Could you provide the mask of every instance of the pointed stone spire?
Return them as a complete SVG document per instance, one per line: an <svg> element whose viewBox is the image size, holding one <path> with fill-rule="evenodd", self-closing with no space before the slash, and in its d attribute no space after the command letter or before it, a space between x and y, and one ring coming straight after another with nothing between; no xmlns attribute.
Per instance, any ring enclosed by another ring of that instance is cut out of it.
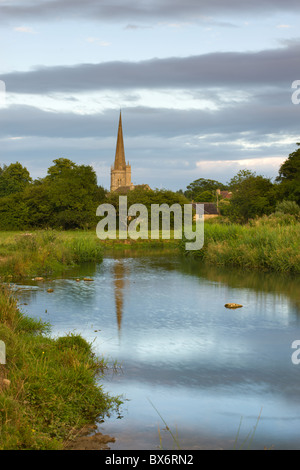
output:
<svg viewBox="0 0 300 470"><path fill-rule="evenodd" d="M126 166L125 155L123 137L122 125L122 121L121 110L120 111L119 124L118 131L116 149L114 165L111 168L111 191L114 191L121 187L126 187L132 189L134 188L131 182L131 168L128 162Z"/></svg>
<svg viewBox="0 0 300 470"><path fill-rule="evenodd" d="M121 109L120 111L119 123L118 132L115 158L114 169L117 170L125 170L126 166L125 155L123 137L122 124Z"/></svg>

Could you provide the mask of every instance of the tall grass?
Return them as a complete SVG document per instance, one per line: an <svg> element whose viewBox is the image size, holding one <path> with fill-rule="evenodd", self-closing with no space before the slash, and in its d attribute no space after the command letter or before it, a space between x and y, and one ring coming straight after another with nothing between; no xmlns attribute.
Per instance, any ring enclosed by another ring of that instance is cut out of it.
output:
<svg viewBox="0 0 300 470"><path fill-rule="evenodd" d="M54 340L46 334L49 330L49 325L25 316L19 311L16 301L6 289L0 287L0 337L6 346L6 364L0 365L0 450L11 449L15 450L28 449L63 449L65 440L77 430L104 417L120 405L120 399L108 396L97 383L97 379L104 373L107 366L105 361L94 356L90 345L81 336L71 334ZM10 387L1 387L3 377L11 381Z"/></svg>
<svg viewBox="0 0 300 470"><path fill-rule="evenodd" d="M241 417L239 426L235 440L234 445L234 450L242 450L246 444L248 444L247 449L248 450L250 449L260 420L261 418L262 409L261 409L256 422L252 430L250 430L246 437L238 447L238 441L240 433L243 418Z"/></svg>
<svg viewBox="0 0 300 470"><path fill-rule="evenodd" d="M181 449L178 439L178 437L176 433L175 435L161 414L149 398L148 399L148 400L151 405L157 413L158 415L161 419L165 426L165 430L169 433L172 439L174 444L177 449ZM159 426L158 428L160 444L160 448L162 449L162 440Z"/></svg>
<svg viewBox="0 0 300 470"><path fill-rule="evenodd" d="M10 276L15 278L27 276L45 276L59 274L71 267L86 261L95 261L100 262L103 257L101 244L94 232L72 232L68 234L62 232L50 230L43 230L30 233L13 233L9 236L4 236L0 233L0 274L3 276Z"/></svg>
<svg viewBox="0 0 300 470"><path fill-rule="evenodd" d="M276 216L266 217L252 221L246 225L230 224L224 224L216 221L211 223L205 222L205 238L203 250L186 252L187 255L202 259L207 262L215 265L232 266L253 269L253 268L281 272L300 273L300 222L292 217L283 221L281 217Z"/></svg>

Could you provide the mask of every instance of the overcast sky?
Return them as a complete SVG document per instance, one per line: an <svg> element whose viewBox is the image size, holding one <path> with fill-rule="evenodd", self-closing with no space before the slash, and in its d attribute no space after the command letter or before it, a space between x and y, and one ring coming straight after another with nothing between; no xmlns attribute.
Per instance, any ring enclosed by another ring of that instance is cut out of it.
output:
<svg viewBox="0 0 300 470"><path fill-rule="evenodd" d="M300 78L300 0L117 0L0 0L0 34L1 46L0 79L6 86L5 103L0 82L0 165L18 161L28 168L33 178L43 177L54 159L61 157L69 158L77 163L92 165L97 173L98 183L109 189L110 181L110 167L114 160L119 113L121 108L126 158L132 166L132 182L138 184L147 183L153 188L185 189L190 182L201 177L227 182L241 169L247 168L271 178L276 177L280 165L296 147L300 139L300 106L292 103L292 83Z"/></svg>

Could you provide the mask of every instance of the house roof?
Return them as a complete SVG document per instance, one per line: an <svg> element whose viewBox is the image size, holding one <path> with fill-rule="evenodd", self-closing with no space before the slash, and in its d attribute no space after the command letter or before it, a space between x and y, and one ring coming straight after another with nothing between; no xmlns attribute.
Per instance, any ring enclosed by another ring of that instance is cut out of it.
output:
<svg viewBox="0 0 300 470"><path fill-rule="evenodd" d="M135 184L134 189L138 189L149 190L151 189L149 185L147 184L139 184L141 185L136 185Z"/></svg>
<svg viewBox="0 0 300 470"><path fill-rule="evenodd" d="M220 195L225 199L230 199L232 195L232 192L224 190L225 191L220 191Z"/></svg>
<svg viewBox="0 0 300 470"><path fill-rule="evenodd" d="M149 190L151 189L148 184L143 184L139 185L123 186L118 187L114 192L122 194L126 194L130 191L134 189L138 189Z"/></svg>
<svg viewBox="0 0 300 470"><path fill-rule="evenodd" d="M216 205L217 204L204 202L203 203L199 202L197 203L193 203L193 209L197 210L196 209L196 206L199 205L204 205L204 215L219 215L219 212Z"/></svg>
<svg viewBox="0 0 300 470"><path fill-rule="evenodd" d="M114 190L115 193L126 194L131 190L131 187L129 186L121 186Z"/></svg>

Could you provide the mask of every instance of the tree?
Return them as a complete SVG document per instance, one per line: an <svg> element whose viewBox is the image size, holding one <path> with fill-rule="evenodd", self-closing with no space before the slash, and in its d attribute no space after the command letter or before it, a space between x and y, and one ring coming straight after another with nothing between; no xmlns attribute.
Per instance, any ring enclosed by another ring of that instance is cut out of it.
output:
<svg viewBox="0 0 300 470"><path fill-rule="evenodd" d="M279 184L278 189L278 194L280 199L286 199L293 200L300 204L300 147L295 152L291 153L288 158L281 166L279 170L279 174L276 180ZM300 143L297 143L298 148L300 145Z"/></svg>
<svg viewBox="0 0 300 470"><path fill-rule="evenodd" d="M274 209L275 205L275 191L274 186L271 180L248 170L242 170L228 183L233 193L228 212L231 219L246 223L249 219L266 214L270 214Z"/></svg>
<svg viewBox="0 0 300 470"><path fill-rule="evenodd" d="M53 206L51 202L51 198L52 190L51 184L47 181L43 180L36 180L31 186L27 187L22 194L22 198L27 208L27 213L26 226L32 228L43 228L52 227L53 221Z"/></svg>
<svg viewBox="0 0 300 470"><path fill-rule="evenodd" d="M299 219L300 219L300 206L294 201L288 200L284 200L276 204L276 213L279 214L286 214L294 216Z"/></svg>
<svg viewBox="0 0 300 470"><path fill-rule="evenodd" d="M215 200L215 196L213 192L208 190L200 193L196 196L196 202L212 202Z"/></svg>
<svg viewBox="0 0 300 470"><path fill-rule="evenodd" d="M91 166L77 165L69 160L65 159L54 160L55 165L49 168L44 184L48 185L48 196L52 211L50 222L52 226L57 226L66 229L90 227L96 225L96 211L99 201L99 189L97 185L97 177L95 172Z"/></svg>
<svg viewBox="0 0 300 470"><path fill-rule="evenodd" d="M0 197L8 196L15 193L22 192L32 181L28 170L24 167L18 162L17 162L8 166L4 165L0 172Z"/></svg>
<svg viewBox="0 0 300 470"><path fill-rule="evenodd" d="M54 165L50 167L49 168L47 174L48 172L48 174L47 178L52 180L56 178L60 177L65 173L75 168L76 164L70 160L65 158L61 158L53 160Z"/></svg>
<svg viewBox="0 0 300 470"><path fill-rule="evenodd" d="M148 212L148 216L149 228L151 221L151 204L158 204L160 207L162 204L166 204L170 207L174 204L180 204L182 211L183 215L183 204L189 204L189 200L182 194L178 192L174 192L170 190L162 189L154 189L156 190L141 188L134 188L136 189L130 190L126 193L127 199L127 206L128 208L134 204L141 204L145 206ZM117 192L113 192L108 195L105 203L112 204L116 209L117 216L119 213L119 196L123 196ZM174 218L173 212L171 212L170 217L171 227L173 226Z"/></svg>
<svg viewBox="0 0 300 470"><path fill-rule="evenodd" d="M13 193L9 195L1 198L0 209L0 230L25 230L28 226L28 208L26 202L18 195L21 193Z"/></svg>
<svg viewBox="0 0 300 470"><path fill-rule="evenodd" d="M0 168L0 191L2 190L0 209L0 229L9 229L43 228L47 227L68 229L77 228L88 228L95 227L98 221L96 214L96 209L106 198L106 191L102 187L97 185L97 175L91 166L77 165L70 160L61 158L54 161L52 166L48 170L47 176L31 182L28 171L19 164L15 164L8 167Z"/></svg>
<svg viewBox="0 0 300 470"><path fill-rule="evenodd" d="M235 190L236 189L245 181L251 178L255 178L256 177L256 173L250 170L244 169L242 170L241 170L229 181L228 185L231 190Z"/></svg>
<svg viewBox="0 0 300 470"><path fill-rule="evenodd" d="M223 184L215 180L199 178L188 185L186 190L184 194L188 199L193 200L197 202L210 202L208 201L201 201L200 195L205 192L209 191L212 197L213 198L217 189L224 190L228 188Z"/></svg>
<svg viewBox="0 0 300 470"><path fill-rule="evenodd" d="M289 180L291 181L300 176L300 148L294 152L290 154L289 155L288 159L282 164L279 171L279 175L277 178L278 181L281 182L285 180ZM300 143L297 143L297 146L300 146Z"/></svg>

